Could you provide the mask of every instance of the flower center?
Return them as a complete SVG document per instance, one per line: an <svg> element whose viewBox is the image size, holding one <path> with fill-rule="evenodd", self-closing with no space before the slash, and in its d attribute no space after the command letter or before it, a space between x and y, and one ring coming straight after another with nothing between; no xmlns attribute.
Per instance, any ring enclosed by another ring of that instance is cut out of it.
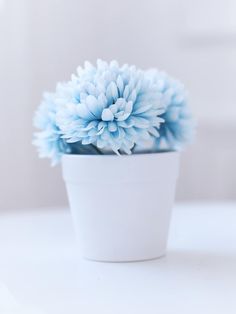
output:
<svg viewBox="0 0 236 314"><path fill-rule="evenodd" d="M108 108L103 109L101 117L103 121L112 121L114 120L119 121L123 121L127 119L130 115L132 112L133 107L133 103L132 101L128 101L128 103L125 99L121 98L118 98L116 102L108 107Z"/></svg>

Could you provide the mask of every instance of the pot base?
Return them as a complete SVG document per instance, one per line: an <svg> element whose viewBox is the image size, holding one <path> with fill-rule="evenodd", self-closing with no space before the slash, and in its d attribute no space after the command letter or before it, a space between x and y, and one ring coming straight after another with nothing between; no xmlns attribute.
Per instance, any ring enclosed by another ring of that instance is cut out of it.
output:
<svg viewBox="0 0 236 314"><path fill-rule="evenodd" d="M85 260L93 262L104 263L118 263L116 264L123 263L139 263L153 261L163 258L166 256L166 253L162 253L164 254L154 257L140 259L118 260L110 260L96 259L85 257L83 257Z"/></svg>

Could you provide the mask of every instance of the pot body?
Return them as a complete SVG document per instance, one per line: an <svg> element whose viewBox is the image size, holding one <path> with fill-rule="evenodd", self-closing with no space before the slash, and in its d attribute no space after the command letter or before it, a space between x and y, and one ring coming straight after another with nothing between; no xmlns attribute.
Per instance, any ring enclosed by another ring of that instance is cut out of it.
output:
<svg viewBox="0 0 236 314"><path fill-rule="evenodd" d="M70 206L77 235L80 251L84 257L93 260L114 262L147 260L163 256L166 251L168 232L175 192L175 188L179 165L179 152L166 152L153 154L140 154L128 156L104 155L64 155L62 160L63 176L66 183Z"/></svg>

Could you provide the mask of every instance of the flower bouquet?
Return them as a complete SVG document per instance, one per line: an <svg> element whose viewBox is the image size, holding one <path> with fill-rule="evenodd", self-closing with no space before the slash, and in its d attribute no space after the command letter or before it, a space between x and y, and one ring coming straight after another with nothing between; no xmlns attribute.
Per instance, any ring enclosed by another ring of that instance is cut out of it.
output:
<svg viewBox="0 0 236 314"><path fill-rule="evenodd" d="M63 176L66 182L69 200L82 254L89 259L107 261L129 261L156 258L165 254L168 231L178 169L179 152L192 136L193 124L186 100L186 93L183 85L163 72L154 69L146 71L138 69L134 66L124 65L120 67L116 60L108 63L98 59L96 67L86 61L84 68L79 67L76 75L72 75L70 82L58 84L54 94L46 94L35 116L35 126L41 130L35 134L34 143L37 147L41 157L49 157L54 165L62 159Z"/></svg>

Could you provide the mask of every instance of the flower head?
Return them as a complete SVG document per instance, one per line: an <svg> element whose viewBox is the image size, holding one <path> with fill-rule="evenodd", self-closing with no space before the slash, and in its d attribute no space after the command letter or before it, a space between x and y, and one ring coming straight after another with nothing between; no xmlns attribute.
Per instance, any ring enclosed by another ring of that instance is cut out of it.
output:
<svg viewBox="0 0 236 314"><path fill-rule="evenodd" d="M154 150L159 150L163 149L168 150L174 150L182 148L182 146L192 138L193 128L193 123L192 116L187 105L187 94L185 90L184 85L180 82L168 76L166 73L155 70L150 70L146 72L146 73L152 83L154 87L162 96L162 102L165 108L164 112L161 116L165 122L160 125L159 132L160 136L157 138L155 140Z"/></svg>
<svg viewBox="0 0 236 314"><path fill-rule="evenodd" d="M65 141L61 136L60 130L56 123L56 116L58 109L58 107L55 102L55 94L45 93L43 100L35 114L34 121L34 126L42 131L35 133L35 137L33 142L38 148L40 158L47 157L52 159L53 164L57 163L60 159L61 155L64 153L69 153L70 151L69 147Z"/></svg>
<svg viewBox="0 0 236 314"><path fill-rule="evenodd" d="M38 147L41 157L51 157L53 162L57 162L63 153L86 154L108 153L125 154L146 150L146 143L151 143L150 151L157 151L163 149L176 149L189 137L191 126L191 119L187 111L185 91L182 85L161 72L155 71L142 71L133 66L124 65L120 67L116 60L109 63L99 60L95 66L86 61L84 68L79 67L76 75L72 75L71 80L66 83L59 83L54 94L45 94L43 101L36 113L35 120L35 126L39 128L42 132L36 133L34 143Z"/></svg>
<svg viewBox="0 0 236 314"><path fill-rule="evenodd" d="M131 150L135 144L144 139L148 139L153 135L158 136L158 130L160 123L164 121L160 116L164 111L160 94L153 89L153 85L145 76L143 72L127 65L121 67L115 62L108 63L100 61L97 61L97 68L86 62L85 69L78 68L78 76L73 76L72 81L67 84L74 84L74 89L69 100L64 100L65 106L57 113L57 123L60 128L62 136L68 143L73 143L81 141L82 145L95 144L100 150L112 151L118 154L123 152L131 155Z"/></svg>

